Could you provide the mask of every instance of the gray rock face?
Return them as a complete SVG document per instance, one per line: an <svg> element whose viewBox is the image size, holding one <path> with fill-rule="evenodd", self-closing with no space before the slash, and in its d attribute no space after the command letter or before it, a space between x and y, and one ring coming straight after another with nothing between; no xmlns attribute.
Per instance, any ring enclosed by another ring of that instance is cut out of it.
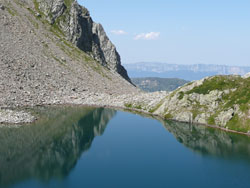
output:
<svg viewBox="0 0 250 188"><path fill-rule="evenodd" d="M70 42L74 44L80 49L89 54L102 65L107 67L112 71L117 72L124 78L130 82L131 82L124 67L121 64L120 57L115 47L109 39L106 34L101 24L95 23L90 16L89 12L86 8L79 5L77 1L71 0L67 1L61 0L40 0L36 2L38 2L39 6L39 10L44 13L48 21L52 24L56 24L62 31Z"/></svg>

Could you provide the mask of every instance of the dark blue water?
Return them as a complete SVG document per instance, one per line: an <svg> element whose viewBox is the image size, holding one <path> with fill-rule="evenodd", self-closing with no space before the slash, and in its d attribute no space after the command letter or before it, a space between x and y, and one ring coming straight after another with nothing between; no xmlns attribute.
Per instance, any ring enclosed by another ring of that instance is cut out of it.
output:
<svg viewBox="0 0 250 188"><path fill-rule="evenodd" d="M106 109L67 108L61 109L43 109L39 111L45 118L31 125L17 129L5 128L0 129L0 185L4 187L87 187L91 188L100 187L114 188L143 187L250 187L250 137L228 133L202 126L192 126L184 123L168 122L161 122L157 120L147 118L134 114Z"/></svg>

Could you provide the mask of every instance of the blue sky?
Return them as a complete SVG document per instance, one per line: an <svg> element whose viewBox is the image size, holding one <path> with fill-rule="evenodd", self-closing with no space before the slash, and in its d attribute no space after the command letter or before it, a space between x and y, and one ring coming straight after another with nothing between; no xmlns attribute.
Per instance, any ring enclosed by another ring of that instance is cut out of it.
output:
<svg viewBox="0 0 250 188"><path fill-rule="evenodd" d="M148 62L161 62L181 64L194 64L198 63L205 64L216 64L235 65L250 66L250 0L78 0L79 3L89 9L91 15L94 21L102 24L111 41L115 44L122 59L122 63L129 63L145 61Z"/></svg>

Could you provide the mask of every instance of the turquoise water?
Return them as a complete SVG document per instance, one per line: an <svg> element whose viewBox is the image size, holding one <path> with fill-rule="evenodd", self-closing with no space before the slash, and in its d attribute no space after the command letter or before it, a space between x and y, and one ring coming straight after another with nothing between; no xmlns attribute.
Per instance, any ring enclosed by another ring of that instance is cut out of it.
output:
<svg viewBox="0 0 250 188"><path fill-rule="evenodd" d="M36 111L44 117L34 124L17 128L0 128L0 187L63 187L85 187L89 188L102 187L113 188L141 187L145 188L152 187L250 187L250 137L238 135L200 126L192 126L188 124L173 122L162 122L134 114L107 109L101 109L74 107L64 108L43 108Z"/></svg>

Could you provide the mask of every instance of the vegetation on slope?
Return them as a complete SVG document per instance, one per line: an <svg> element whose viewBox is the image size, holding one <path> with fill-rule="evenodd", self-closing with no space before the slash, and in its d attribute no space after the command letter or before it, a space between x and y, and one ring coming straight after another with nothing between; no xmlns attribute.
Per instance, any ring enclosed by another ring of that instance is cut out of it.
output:
<svg viewBox="0 0 250 188"><path fill-rule="evenodd" d="M239 76L215 76L210 79L206 79L203 83L202 85L196 87L185 93L189 94L193 93L204 94L209 94L210 91L214 90L218 90L222 91L228 89L232 89L236 88L240 85L242 85L244 81L246 80Z"/></svg>
<svg viewBox="0 0 250 188"><path fill-rule="evenodd" d="M167 119L171 119L193 123L198 123L214 125L230 130L240 131L241 132L250 133L250 77L246 78L240 76L230 75L228 76L214 76L197 81L188 83L174 91L166 95L160 102L148 104L142 101L130 103L130 108L135 108L140 104L140 108L146 111L163 117Z"/></svg>
<svg viewBox="0 0 250 188"><path fill-rule="evenodd" d="M221 97L217 99L218 104L218 108L212 113L208 119L208 124L216 124L216 119L221 118L223 112L230 111L228 110L233 109L238 113L232 112L232 118L226 123L226 127L229 129L245 132L248 132L250 129L250 121L249 117L250 107L250 78L245 79L239 76L216 76L205 80L202 85L195 87L184 94L191 95L195 93L202 95L209 95L210 92L215 90L220 91L224 91ZM198 112L202 114L202 111Z"/></svg>

